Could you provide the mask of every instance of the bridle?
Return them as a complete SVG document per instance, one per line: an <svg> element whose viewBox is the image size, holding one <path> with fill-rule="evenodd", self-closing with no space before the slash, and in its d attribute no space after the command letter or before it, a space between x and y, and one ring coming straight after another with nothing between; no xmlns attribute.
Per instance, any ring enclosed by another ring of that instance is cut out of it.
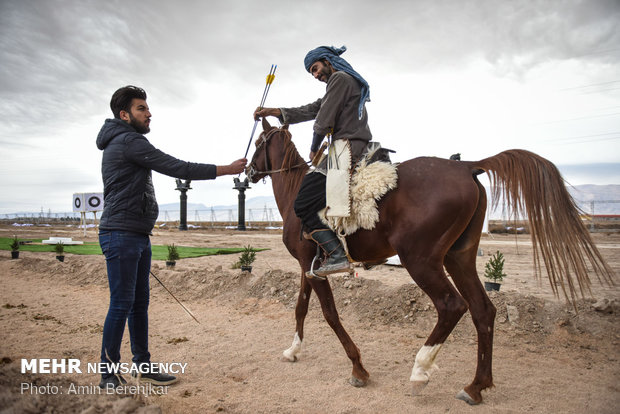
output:
<svg viewBox="0 0 620 414"><path fill-rule="evenodd" d="M249 168L246 174L250 179L255 175L267 175L285 172L305 166L309 165L310 161L300 163L293 166L276 169L271 169L271 164L267 150L267 146L272 137L278 132L284 132L290 140L291 136L290 132L284 128L272 128L271 130L260 135L256 143L255 155L264 145L265 159L265 170L258 170L254 160L250 163Z"/></svg>

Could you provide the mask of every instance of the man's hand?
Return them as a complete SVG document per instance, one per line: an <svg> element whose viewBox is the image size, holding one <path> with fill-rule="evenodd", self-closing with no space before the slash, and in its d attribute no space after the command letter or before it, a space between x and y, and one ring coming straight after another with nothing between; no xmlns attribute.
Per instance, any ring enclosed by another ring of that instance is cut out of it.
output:
<svg viewBox="0 0 620 414"><path fill-rule="evenodd" d="M311 162L313 162L315 157L317 153L313 151L311 151L310 154L309 158Z"/></svg>
<svg viewBox="0 0 620 414"><path fill-rule="evenodd" d="M254 119L257 120L260 118L268 116L280 117L281 116L281 112L279 108L262 108L258 107L254 112Z"/></svg>
<svg viewBox="0 0 620 414"><path fill-rule="evenodd" d="M246 157L241 159L237 160L228 165L222 166L216 166L216 176L226 175L230 175L239 174L244 171L247 163Z"/></svg>

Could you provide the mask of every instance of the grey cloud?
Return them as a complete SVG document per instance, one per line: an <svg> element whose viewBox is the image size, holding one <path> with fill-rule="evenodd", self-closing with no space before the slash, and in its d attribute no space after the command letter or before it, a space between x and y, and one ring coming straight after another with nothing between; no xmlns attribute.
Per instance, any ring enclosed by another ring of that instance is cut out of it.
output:
<svg viewBox="0 0 620 414"><path fill-rule="evenodd" d="M0 107L0 112L4 118L25 126L26 131L37 132L42 125L61 123L77 113L90 114L97 106L92 97L110 79L123 73L123 67L134 67L133 58L114 42L127 34L123 30L124 21L110 17L108 3L100 2L95 9L90 2L29 2L9 1L3 3L0 24L0 58L3 62L0 79L0 92L3 98ZM123 61L122 65L115 65L114 61Z"/></svg>
<svg viewBox="0 0 620 414"><path fill-rule="evenodd" d="M620 29L618 23L620 19L620 3L613 1L573 1L560 3L556 2L538 1L525 3L521 2L504 2L492 20L496 27L486 32L488 48L486 54L489 61L497 65L499 70L512 71L524 71L550 60L581 59L595 61L609 61L618 62L620 58Z"/></svg>
<svg viewBox="0 0 620 414"><path fill-rule="evenodd" d="M379 3L367 2L361 6L360 14L373 16L359 26L361 44L371 52L376 59L398 67L402 70L432 70L443 67L457 66L477 56L483 56L500 71L519 74L550 60L579 59L617 63L620 59L620 4L617 0L515 1L470 0L458 1L416 2L390 0Z"/></svg>
<svg viewBox="0 0 620 414"><path fill-rule="evenodd" d="M469 59L483 55L502 74L518 76L550 59L579 59L617 63L620 56L620 4L617 0L517 1L465 0L452 1L366 0L317 1L313 2L276 0L260 2L220 0L210 1L107 1L85 0L32 1L4 0L0 5L0 116L31 131L53 124L62 125L78 115L107 112L107 102L114 89L125 84L136 84L172 103L179 103L196 98L192 83L201 80L231 85L231 92L248 86L266 71L270 63L279 63L281 71L303 76L301 62L306 51L320 44L347 44L352 64L363 69L379 64L383 69L410 72L460 66ZM329 14L323 10L329 3Z"/></svg>
<svg viewBox="0 0 620 414"><path fill-rule="evenodd" d="M158 1L140 2L112 1L30 1L2 1L0 23L0 91L3 99L0 103L2 117L36 130L38 125L67 121L67 114L100 112L114 89L125 84L149 85L148 89L172 102L190 100L195 97L191 85L193 78L242 85L252 74L264 72L268 61L260 50L271 50L270 39L278 35L269 20L270 13L259 13L260 6L250 2L211 1L181 2ZM266 35L267 45L262 43L258 35Z"/></svg>

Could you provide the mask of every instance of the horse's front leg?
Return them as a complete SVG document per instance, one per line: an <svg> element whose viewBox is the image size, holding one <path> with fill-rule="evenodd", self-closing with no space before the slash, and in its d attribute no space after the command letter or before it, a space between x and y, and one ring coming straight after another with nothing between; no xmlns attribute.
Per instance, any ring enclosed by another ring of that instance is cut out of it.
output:
<svg viewBox="0 0 620 414"><path fill-rule="evenodd" d="M331 288L328 281L310 280L309 282L317 295L320 302L325 319L337 335L353 365L352 376L349 381L352 386L359 387L365 386L369 378L369 374L362 365L360 351L348 334L342 325L336 308Z"/></svg>
<svg viewBox="0 0 620 414"><path fill-rule="evenodd" d="M302 267L301 281L299 294L297 300L295 312L296 322L296 329L293 341L291 346L283 352L283 361L295 362L298 358L297 356L300 352L302 343L304 336L304 324L308 309L312 289L305 276L305 272Z"/></svg>

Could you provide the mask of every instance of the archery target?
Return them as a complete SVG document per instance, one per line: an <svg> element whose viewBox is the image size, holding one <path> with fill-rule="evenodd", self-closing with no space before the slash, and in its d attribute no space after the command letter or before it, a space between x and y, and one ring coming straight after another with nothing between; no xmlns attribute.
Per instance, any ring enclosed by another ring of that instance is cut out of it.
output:
<svg viewBox="0 0 620 414"><path fill-rule="evenodd" d="M98 211L102 211L104 206L104 201L102 193L84 193L84 199L85 211L92 211L90 212Z"/></svg>
<svg viewBox="0 0 620 414"><path fill-rule="evenodd" d="M73 194L73 212L82 212L86 211L84 205L84 194L82 193L77 193Z"/></svg>

